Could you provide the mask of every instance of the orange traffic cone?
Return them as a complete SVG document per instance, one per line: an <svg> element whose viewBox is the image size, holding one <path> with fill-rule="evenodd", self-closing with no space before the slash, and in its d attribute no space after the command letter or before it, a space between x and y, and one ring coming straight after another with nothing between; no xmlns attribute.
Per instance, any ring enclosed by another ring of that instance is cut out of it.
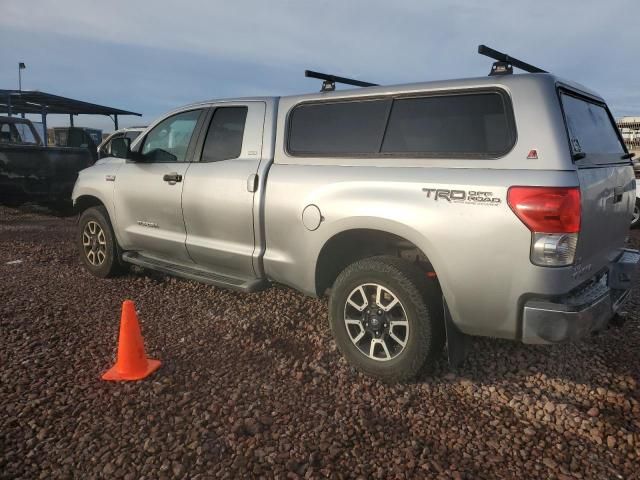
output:
<svg viewBox="0 0 640 480"><path fill-rule="evenodd" d="M129 300L124 300L122 307L122 311L119 336L119 340L116 364L101 376L103 380L138 380L146 377L161 366L161 361L149 359L145 355L143 339L141 335L138 320L133 301Z"/></svg>

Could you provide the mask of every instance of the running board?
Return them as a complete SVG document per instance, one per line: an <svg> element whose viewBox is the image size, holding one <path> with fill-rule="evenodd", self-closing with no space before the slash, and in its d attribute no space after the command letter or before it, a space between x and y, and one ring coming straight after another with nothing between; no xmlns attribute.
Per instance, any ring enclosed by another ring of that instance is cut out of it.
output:
<svg viewBox="0 0 640 480"><path fill-rule="evenodd" d="M136 252L126 252L121 255L123 261L145 268L190 280L243 292L255 292L266 288L270 285L266 280L253 278L251 279L241 279L218 274L213 272L197 268L173 264L157 259L146 257Z"/></svg>

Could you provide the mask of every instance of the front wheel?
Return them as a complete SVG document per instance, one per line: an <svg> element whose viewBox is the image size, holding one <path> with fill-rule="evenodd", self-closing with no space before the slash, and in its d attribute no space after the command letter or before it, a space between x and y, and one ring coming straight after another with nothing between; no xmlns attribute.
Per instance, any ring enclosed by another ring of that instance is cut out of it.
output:
<svg viewBox="0 0 640 480"><path fill-rule="evenodd" d="M330 326L338 347L349 362L364 373L389 382L404 381L415 377L426 364L434 360L441 351L444 343L444 328L443 309L440 290L436 280L430 279L415 265L395 257L382 256L364 259L351 264L337 278L332 289L329 307Z"/></svg>
<svg viewBox="0 0 640 480"><path fill-rule="evenodd" d="M637 227L640 223L640 199L636 198L635 204L633 212L631 224L631 228L633 228Z"/></svg>
<svg viewBox="0 0 640 480"><path fill-rule="evenodd" d="M104 207L91 207L82 213L79 220L79 251L81 260L87 270L94 275L103 278L114 276L120 273L124 270L120 262L119 250L107 212Z"/></svg>

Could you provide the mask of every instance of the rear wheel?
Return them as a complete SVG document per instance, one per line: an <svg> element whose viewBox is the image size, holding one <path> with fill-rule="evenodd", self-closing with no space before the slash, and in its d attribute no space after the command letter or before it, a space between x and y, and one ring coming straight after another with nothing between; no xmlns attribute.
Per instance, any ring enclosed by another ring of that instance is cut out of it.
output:
<svg viewBox="0 0 640 480"><path fill-rule="evenodd" d="M633 212L631 226L633 228L637 227L640 223L640 199L636 198L636 200Z"/></svg>
<svg viewBox="0 0 640 480"><path fill-rule="evenodd" d="M124 270L119 257L119 250L107 212L104 207L91 207L81 214L79 222L79 248L81 260L87 270L96 276L104 278L114 276L120 273Z"/></svg>
<svg viewBox="0 0 640 480"><path fill-rule="evenodd" d="M364 373L389 382L403 381L415 377L426 364L435 359L442 349L444 342L444 328L441 295L437 281L428 279L416 265L394 257L372 257L351 264L339 275L334 284L330 300L330 324L336 343L349 362Z"/></svg>

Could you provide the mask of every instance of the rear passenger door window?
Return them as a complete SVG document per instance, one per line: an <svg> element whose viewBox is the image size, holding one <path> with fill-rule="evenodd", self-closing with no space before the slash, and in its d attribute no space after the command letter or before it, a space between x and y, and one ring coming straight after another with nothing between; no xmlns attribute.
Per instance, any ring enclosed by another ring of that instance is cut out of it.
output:
<svg viewBox="0 0 640 480"><path fill-rule="evenodd" d="M238 158L241 154L246 120L248 108L241 105L241 107L219 107L214 111L204 143L201 162L214 162L228 160Z"/></svg>

